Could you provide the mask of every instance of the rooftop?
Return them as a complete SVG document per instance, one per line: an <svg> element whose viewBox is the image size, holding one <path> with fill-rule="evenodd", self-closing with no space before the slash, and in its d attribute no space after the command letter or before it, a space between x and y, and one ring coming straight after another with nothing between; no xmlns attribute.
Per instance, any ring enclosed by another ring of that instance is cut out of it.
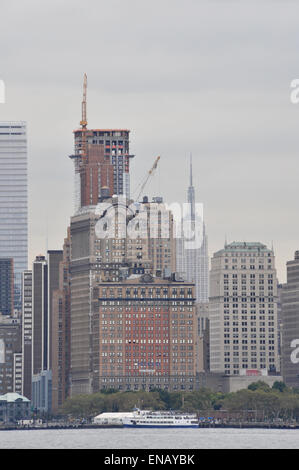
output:
<svg viewBox="0 0 299 470"><path fill-rule="evenodd" d="M247 252L249 251L261 253L268 253L273 251L266 247L267 246L259 242L233 242L225 245L224 249L220 250L214 254L216 255L220 255L224 253L233 252Z"/></svg>
<svg viewBox="0 0 299 470"><path fill-rule="evenodd" d="M4 401L12 403L12 402L16 402L16 401L20 400L23 402L30 402L30 400L23 396L17 393L7 393L4 395L0 395L0 401Z"/></svg>

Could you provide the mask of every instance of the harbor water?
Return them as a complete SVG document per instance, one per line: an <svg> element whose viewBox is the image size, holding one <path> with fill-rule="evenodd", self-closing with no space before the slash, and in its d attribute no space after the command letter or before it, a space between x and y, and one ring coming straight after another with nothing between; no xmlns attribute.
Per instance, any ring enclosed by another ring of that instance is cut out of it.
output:
<svg viewBox="0 0 299 470"><path fill-rule="evenodd" d="M225 429L219 428L193 429L115 429L60 429L0 431L0 449L7 449L126 449L299 449L299 429Z"/></svg>

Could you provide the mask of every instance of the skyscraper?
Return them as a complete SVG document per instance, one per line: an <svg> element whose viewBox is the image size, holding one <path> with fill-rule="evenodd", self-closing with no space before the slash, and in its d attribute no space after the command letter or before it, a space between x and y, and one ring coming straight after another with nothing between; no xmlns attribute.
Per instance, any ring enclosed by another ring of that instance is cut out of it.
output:
<svg viewBox="0 0 299 470"><path fill-rule="evenodd" d="M120 282L98 284L93 290L93 310L92 329L93 333L92 378L93 390L98 391L105 388L114 388L120 390L135 390L157 388L162 388L168 390L195 390L195 379L197 367L196 356L196 320L194 290L194 284L185 282L172 275L168 278L156 277L146 274L145 275L129 277Z"/></svg>
<svg viewBox="0 0 299 470"><path fill-rule="evenodd" d="M182 228L182 237L177 239L177 271L182 275L184 279L190 282L195 282L196 301L199 302L204 303L208 302L209 292L209 267L208 246L208 242L204 220L202 220L202 239L199 247L192 248L187 246L186 234ZM190 181L188 189L188 196L189 214L191 225L194 228L196 221L196 213L195 190L193 183L192 156L190 158Z"/></svg>
<svg viewBox="0 0 299 470"><path fill-rule="evenodd" d="M22 389L22 393L26 398L31 399L32 379L32 307L33 300L32 295L32 271L28 270L23 272L22 279L23 284L22 289L22 361L22 374L23 380Z"/></svg>
<svg viewBox="0 0 299 470"><path fill-rule="evenodd" d="M278 372L280 364L278 355L277 316L277 281L274 252L261 243L233 242L214 254L211 262L209 312L210 340L210 372L223 372L227 375L238 375L242 372L259 373Z"/></svg>
<svg viewBox="0 0 299 470"><path fill-rule="evenodd" d="M21 296L22 272L27 269L28 257L28 207L27 184L27 147L26 122L0 122L0 258L13 258L14 262L14 308L21 311Z"/></svg>
<svg viewBox="0 0 299 470"><path fill-rule="evenodd" d="M74 161L75 181L74 208L76 214L81 207L96 206L101 196L103 189L109 196L116 195L123 195L130 199L130 178L129 171L130 159L134 156L129 153L129 135L130 131L127 129L87 129L87 78L85 74L83 94L81 128L74 131L75 144L74 147L74 154L69 157Z"/></svg>
<svg viewBox="0 0 299 470"><path fill-rule="evenodd" d="M54 293L59 287L59 269L62 258L62 251L56 250L47 251L47 260L45 256L37 256L34 262L32 271L25 271L23 274L23 306L22 310L23 328L23 392L26 397L32 398L34 408L39 408L41 401L46 401L41 397L45 389L44 380L50 384L47 387L49 394L49 405L51 408L51 381L53 334L56 334L57 324L53 319L53 309L54 311L53 298Z"/></svg>

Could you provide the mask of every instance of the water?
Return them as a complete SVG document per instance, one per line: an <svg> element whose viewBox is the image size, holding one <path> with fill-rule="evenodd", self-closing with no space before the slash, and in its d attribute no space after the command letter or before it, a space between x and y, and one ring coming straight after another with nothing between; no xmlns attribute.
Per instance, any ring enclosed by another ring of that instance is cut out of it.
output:
<svg viewBox="0 0 299 470"><path fill-rule="evenodd" d="M0 449L6 449L299 449L299 430L253 429L162 429L73 429L69 430L36 430L14 431L0 431Z"/></svg>

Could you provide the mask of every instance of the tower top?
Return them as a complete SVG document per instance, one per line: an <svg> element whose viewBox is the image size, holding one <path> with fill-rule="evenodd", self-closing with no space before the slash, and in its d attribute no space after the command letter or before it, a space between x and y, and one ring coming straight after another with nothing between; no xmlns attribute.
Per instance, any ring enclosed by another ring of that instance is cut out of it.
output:
<svg viewBox="0 0 299 470"><path fill-rule="evenodd" d="M84 76L83 87L83 91L82 110L82 118L80 122L82 129L86 129L87 127L87 76L85 72Z"/></svg>
<svg viewBox="0 0 299 470"><path fill-rule="evenodd" d="M190 184L188 188L188 202L190 205L190 209L191 219L194 220L195 216L195 191L193 185L193 176L192 159L192 155L190 152Z"/></svg>

